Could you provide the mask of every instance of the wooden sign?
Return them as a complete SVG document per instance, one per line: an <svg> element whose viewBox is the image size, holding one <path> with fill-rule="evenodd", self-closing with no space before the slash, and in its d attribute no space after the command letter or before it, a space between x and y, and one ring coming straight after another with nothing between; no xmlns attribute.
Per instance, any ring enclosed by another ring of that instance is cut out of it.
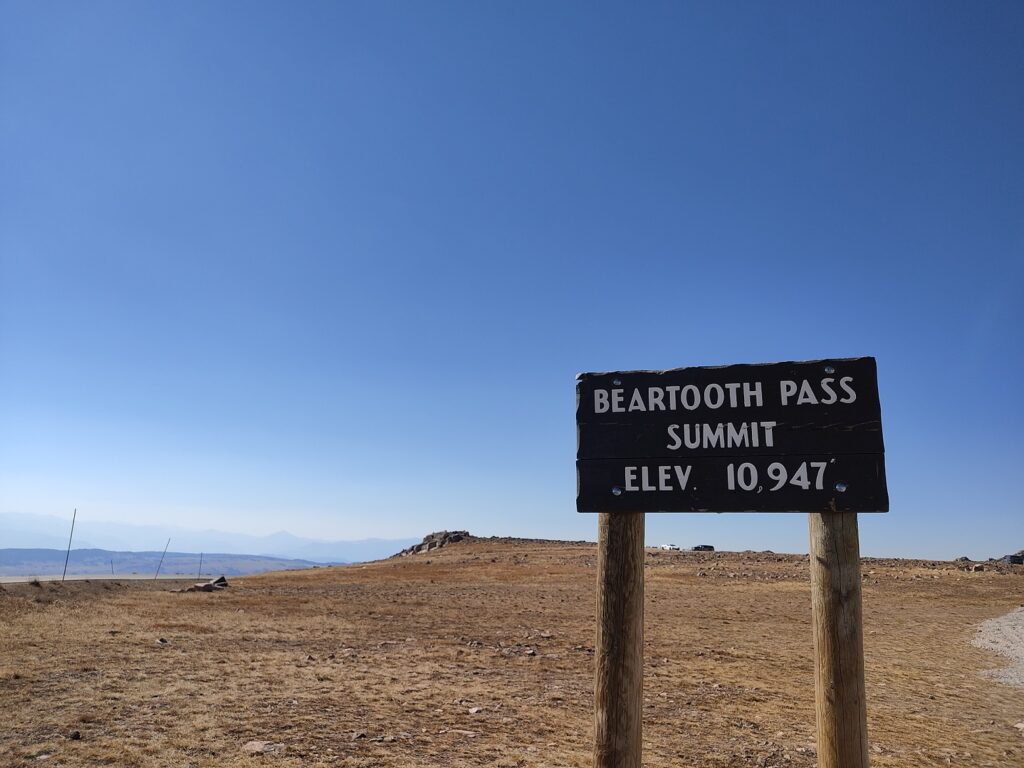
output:
<svg viewBox="0 0 1024 768"><path fill-rule="evenodd" d="M710 512L755 511L848 512L889 511L875 358L865 358L584 374L577 376L577 508L579 512Z"/></svg>

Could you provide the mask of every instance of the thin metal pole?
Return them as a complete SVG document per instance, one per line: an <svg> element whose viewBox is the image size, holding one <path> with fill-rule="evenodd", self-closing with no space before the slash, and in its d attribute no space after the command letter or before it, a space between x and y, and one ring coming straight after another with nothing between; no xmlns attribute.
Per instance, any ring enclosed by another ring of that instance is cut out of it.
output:
<svg viewBox="0 0 1024 768"><path fill-rule="evenodd" d="M199 567L198 580L201 580L202 576L201 576L203 557L203 553L201 553L200 556L200 562Z"/></svg>
<svg viewBox="0 0 1024 768"><path fill-rule="evenodd" d="M111 568L111 572L113 578L114 575L114 566L112 558L110 562Z"/></svg>
<svg viewBox="0 0 1024 768"><path fill-rule="evenodd" d="M162 554L159 562L158 567L154 576L154 580L156 580L159 574L162 563L166 554L167 549L169 546L170 538L169 538Z"/></svg>
<svg viewBox="0 0 1024 768"><path fill-rule="evenodd" d="M77 516L77 508L74 508L73 517L69 540L61 583L63 583L65 579L67 570L72 542L76 516Z"/></svg>

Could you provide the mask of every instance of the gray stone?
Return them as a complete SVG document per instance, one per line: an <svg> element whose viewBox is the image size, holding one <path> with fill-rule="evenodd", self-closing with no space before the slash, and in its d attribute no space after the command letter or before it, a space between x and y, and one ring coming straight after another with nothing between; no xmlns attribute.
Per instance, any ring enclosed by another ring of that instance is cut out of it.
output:
<svg viewBox="0 0 1024 768"><path fill-rule="evenodd" d="M254 740L248 742L242 746L242 751L252 754L268 754L280 751L283 747L282 744L266 741L258 740Z"/></svg>

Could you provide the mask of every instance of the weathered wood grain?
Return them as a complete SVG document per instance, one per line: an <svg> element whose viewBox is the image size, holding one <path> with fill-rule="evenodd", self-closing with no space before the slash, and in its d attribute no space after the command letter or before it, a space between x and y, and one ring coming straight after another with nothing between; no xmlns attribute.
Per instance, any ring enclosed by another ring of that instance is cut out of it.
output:
<svg viewBox="0 0 1024 768"><path fill-rule="evenodd" d="M644 566L644 529L645 517L643 513L604 514L599 515L598 570L598 613L595 661L595 768L640 768L642 734Z"/></svg>
<svg viewBox="0 0 1024 768"><path fill-rule="evenodd" d="M861 582L857 513L809 513L811 583L816 680L815 679L818 768L865 768L869 765L864 670Z"/></svg>

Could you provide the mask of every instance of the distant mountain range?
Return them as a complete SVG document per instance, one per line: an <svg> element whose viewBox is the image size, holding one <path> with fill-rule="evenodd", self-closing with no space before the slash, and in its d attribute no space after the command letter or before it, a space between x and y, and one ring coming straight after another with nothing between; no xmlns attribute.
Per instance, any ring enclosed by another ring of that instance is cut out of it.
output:
<svg viewBox="0 0 1024 768"><path fill-rule="evenodd" d="M421 540L413 538L393 539L374 538L348 541L330 541L299 537L284 531L264 536L257 536L213 530L198 531L181 528L96 521L80 515L76 521L73 548L107 550L117 553L161 551L169 537L172 550L178 553L213 553L263 556L267 557L304 560L313 563L359 562L385 558ZM71 520L54 516L19 513L0 513L0 548L21 548L66 550Z"/></svg>
<svg viewBox="0 0 1024 768"><path fill-rule="evenodd" d="M197 553L167 552L161 563L162 551L127 552L98 549L71 549L67 572L69 577L93 576L99 578L155 577L158 568L161 577L200 578L200 565L203 580L219 575L234 576L274 570L311 568L320 565L310 561L241 554L204 554L200 563L200 557ZM61 577L67 550L30 548L0 549L0 579Z"/></svg>

